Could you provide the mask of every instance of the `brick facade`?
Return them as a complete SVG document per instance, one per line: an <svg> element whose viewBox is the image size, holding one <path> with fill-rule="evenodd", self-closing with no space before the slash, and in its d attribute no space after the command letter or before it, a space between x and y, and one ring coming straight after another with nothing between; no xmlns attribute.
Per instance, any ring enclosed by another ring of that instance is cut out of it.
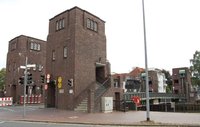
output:
<svg viewBox="0 0 200 127"><path fill-rule="evenodd" d="M49 107L54 106L61 109L73 110L80 101L85 98L89 98L89 107L94 106L92 103L94 100L91 94L95 93L86 91L95 91L95 86L97 81L102 83L109 75L110 71L107 67L106 48L105 22L96 16L88 12L77 7L75 7L59 14L49 20L49 33L47 39L47 52L46 73L51 74L51 81L56 81L56 83L49 83L48 85L46 105ZM58 87L58 77L61 77L62 79L61 87ZM71 88L68 84L68 80L73 79L73 85ZM65 53L65 48L67 52Z"/></svg>
<svg viewBox="0 0 200 127"><path fill-rule="evenodd" d="M28 60L28 64L36 64L36 68L29 69L28 72L32 73L33 81L34 83L29 86L27 86L26 92L29 96L31 94L38 95L43 94L43 85L40 81L40 76L41 74L45 74L46 50L46 42L42 40L27 36L23 35L19 35L21 36L16 37L9 41L9 47L7 55L6 74L6 96L10 96L13 97L13 102L15 103L19 103L21 94L22 95L24 95L23 89L23 85L19 84L18 80L20 79L18 78L24 75L24 70L19 67L25 65L25 59L27 56Z"/></svg>
<svg viewBox="0 0 200 127"><path fill-rule="evenodd" d="M186 96L186 98L189 102L189 97L190 99L189 95L191 91L191 72L190 74L189 68L185 67L181 67L183 68L173 68L172 71L172 78L173 88L173 92L179 94L185 94Z"/></svg>

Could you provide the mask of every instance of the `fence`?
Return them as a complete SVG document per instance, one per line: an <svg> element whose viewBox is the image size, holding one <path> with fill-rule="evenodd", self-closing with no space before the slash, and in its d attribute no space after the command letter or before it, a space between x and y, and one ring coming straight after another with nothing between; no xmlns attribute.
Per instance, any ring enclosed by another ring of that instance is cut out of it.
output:
<svg viewBox="0 0 200 127"><path fill-rule="evenodd" d="M41 103L41 95L31 95L29 96L25 96L25 103L28 104L37 104ZM24 96L20 96L20 104L24 104Z"/></svg>
<svg viewBox="0 0 200 127"><path fill-rule="evenodd" d="M200 110L200 104L194 104L184 103L186 104L182 103L184 104L176 104L176 111L179 112L198 112L199 114Z"/></svg>
<svg viewBox="0 0 200 127"><path fill-rule="evenodd" d="M0 100L0 107L3 106L11 106L13 102L13 98L11 97L1 97Z"/></svg>

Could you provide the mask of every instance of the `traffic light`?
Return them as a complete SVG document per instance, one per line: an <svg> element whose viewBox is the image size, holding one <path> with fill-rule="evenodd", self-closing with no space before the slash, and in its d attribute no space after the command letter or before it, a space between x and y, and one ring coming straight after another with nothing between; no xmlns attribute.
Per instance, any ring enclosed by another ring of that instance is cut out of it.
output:
<svg viewBox="0 0 200 127"><path fill-rule="evenodd" d="M73 87L73 79L69 79L68 81L68 85L71 87Z"/></svg>
<svg viewBox="0 0 200 127"><path fill-rule="evenodd" d="M41 81L41 83L45 83L45 75L40 75Z"/></svg>
<svg viewBox="0 0 200 127"><path fill-rule="evenodd" d="M32 75L33 74L29 73L27 75L27 84L32 84L33 80L32 82Z"/></svg>
<svg viewBox="0 0 200 127"><path fill-rule="evenodd" d="M21 84L24 84L24 76L20 77L18 82Z"/></svg>

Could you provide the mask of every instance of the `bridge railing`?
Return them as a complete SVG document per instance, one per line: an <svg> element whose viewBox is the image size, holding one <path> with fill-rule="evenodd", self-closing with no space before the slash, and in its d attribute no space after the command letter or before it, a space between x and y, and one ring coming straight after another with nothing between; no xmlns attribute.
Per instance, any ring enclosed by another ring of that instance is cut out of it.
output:
<svg viewBox="0 0 200 127"><path fill-rule="evenodd" d="M152 99L160 99L164 98L179 99L184 99L185 97L185 95L184 94L180 94L166 93L151 93L150 91L149 96L149 98ZM146 100L146 93L144 92L137 93L135 92L126 92L128 93L124 93L123 97L124 95L124 100L129 101L131 101L132 96L138 96L142 99L140 100Z"/></svg>

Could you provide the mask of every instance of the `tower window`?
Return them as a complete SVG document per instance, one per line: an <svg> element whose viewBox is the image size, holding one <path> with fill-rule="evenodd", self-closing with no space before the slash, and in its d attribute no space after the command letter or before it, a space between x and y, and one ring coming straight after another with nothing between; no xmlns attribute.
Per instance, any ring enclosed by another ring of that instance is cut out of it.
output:
<svg viewBox="0 0 200 127"><path fill-rule="evenodd" d="M55 50L53 50L52 53L52 59L54 62L55 58Z"/></svg>
<svg viewBox="0 0 200 127"><path fill-rule="evenodd" d="M88 29L92 30L97 32L98 28L98 26L97 22L94 21L88 18L87 20L87 24L86 24Z"/></svg>
<svg viewBox="0 0 200 127"><path fill-rule="evenodd" d="M40 49L40 44L33 42L30 43L30 48L31 50L40 51L41 47Z"/></svg>
<svg viewBox="0 0 200 127"><path fill-rule="evenodd" d="M64 29L65 25L65 19L63 19L65 18L61 19L57 21L56 22L56 31L63 29Z"/></svg>
<svg viewBox="0 0 200 127"><path fill-rule="evenodd" d="M65 46L63 50L63 54L64 58L67 58L67 47Z"/></svg>

